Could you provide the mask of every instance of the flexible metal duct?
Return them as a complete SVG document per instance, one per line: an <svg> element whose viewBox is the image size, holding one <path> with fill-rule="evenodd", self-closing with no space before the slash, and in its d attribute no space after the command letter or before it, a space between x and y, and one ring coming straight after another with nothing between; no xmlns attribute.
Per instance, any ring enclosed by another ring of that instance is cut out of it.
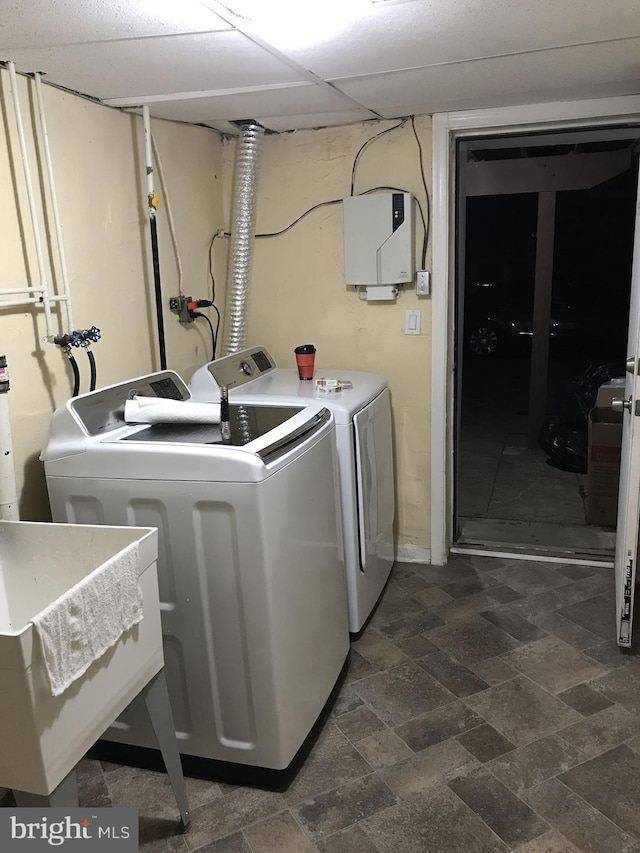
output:
<svg viewBox="0 0 640 853"><path fill-rule="evenodd" d="M245 347L246 327L246 305L253 253L259 162L265 128L253 122L244 126L238 140L237 145L233 194L233 204L225 312L224 355L239 351Z"/></svg>

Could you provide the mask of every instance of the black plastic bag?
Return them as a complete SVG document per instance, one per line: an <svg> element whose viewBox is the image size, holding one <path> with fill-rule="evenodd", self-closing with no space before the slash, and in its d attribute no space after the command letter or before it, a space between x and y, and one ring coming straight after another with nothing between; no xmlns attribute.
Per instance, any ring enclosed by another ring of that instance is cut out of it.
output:
<svg viewBox="0 0 640 853"><path fill-rule="evenodd" d="M588 462L588 434L586 429L582 430L575 427L562 418L556 417L550 417L545 420L539 434L539 444L549 457L548 463L562 470L574 473L586 473Z"/></svg>

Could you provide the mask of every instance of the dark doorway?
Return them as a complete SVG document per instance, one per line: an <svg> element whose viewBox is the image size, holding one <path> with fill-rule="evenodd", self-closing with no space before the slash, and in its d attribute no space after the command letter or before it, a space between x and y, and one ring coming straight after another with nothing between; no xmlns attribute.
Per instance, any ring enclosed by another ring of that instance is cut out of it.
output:
<svg viewBox="0 0 640 853"><path fill-rule="evenodd" d="M587 512L587 414L597 383L624 374L638 163L636 141L628 137L607 138L604 131L543 138L503 139L467 141L460 147L457 360L458 382L457 406L456 496L457 546L607 557L616 545L613 525L589 523ZM552 212L547 286L541 281L539 204Z"/></svg>

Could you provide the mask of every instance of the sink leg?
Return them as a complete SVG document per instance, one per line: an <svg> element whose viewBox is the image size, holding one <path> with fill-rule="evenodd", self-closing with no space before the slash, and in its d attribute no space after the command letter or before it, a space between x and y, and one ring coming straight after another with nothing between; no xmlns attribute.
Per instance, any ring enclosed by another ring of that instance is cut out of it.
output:
<svg viewBox="0 0 640 853"><path fill-rule="evenodd" d="M175 734L175 728L164 671L162 669L141 691L166 768L173 791L180 811L182 832L187 832L190 827L190 819L187 795L183 772Z"/></svg>
<svg viewBox="0 0 640 853"><path fill-rule="evenodd" d="M39 795L15 790L13 791L17 807L58 807L71 808L79 806L78 797L76 775L75 770L72 770L50 795Z"/></svg>

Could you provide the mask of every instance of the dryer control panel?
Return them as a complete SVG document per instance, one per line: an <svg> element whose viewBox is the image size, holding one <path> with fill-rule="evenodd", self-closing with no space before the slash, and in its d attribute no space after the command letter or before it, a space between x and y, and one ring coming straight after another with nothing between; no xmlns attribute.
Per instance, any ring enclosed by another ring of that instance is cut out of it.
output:
<svg viewBox="0 0 640 853"><path fill-rule="evenodd" d="M240 387L257 378L268 374L276 369L275 361L265 348L260 346L255 346L227 356L209 363L206 367L208 372L218 387L225 386L229 389Z"/></svg>

